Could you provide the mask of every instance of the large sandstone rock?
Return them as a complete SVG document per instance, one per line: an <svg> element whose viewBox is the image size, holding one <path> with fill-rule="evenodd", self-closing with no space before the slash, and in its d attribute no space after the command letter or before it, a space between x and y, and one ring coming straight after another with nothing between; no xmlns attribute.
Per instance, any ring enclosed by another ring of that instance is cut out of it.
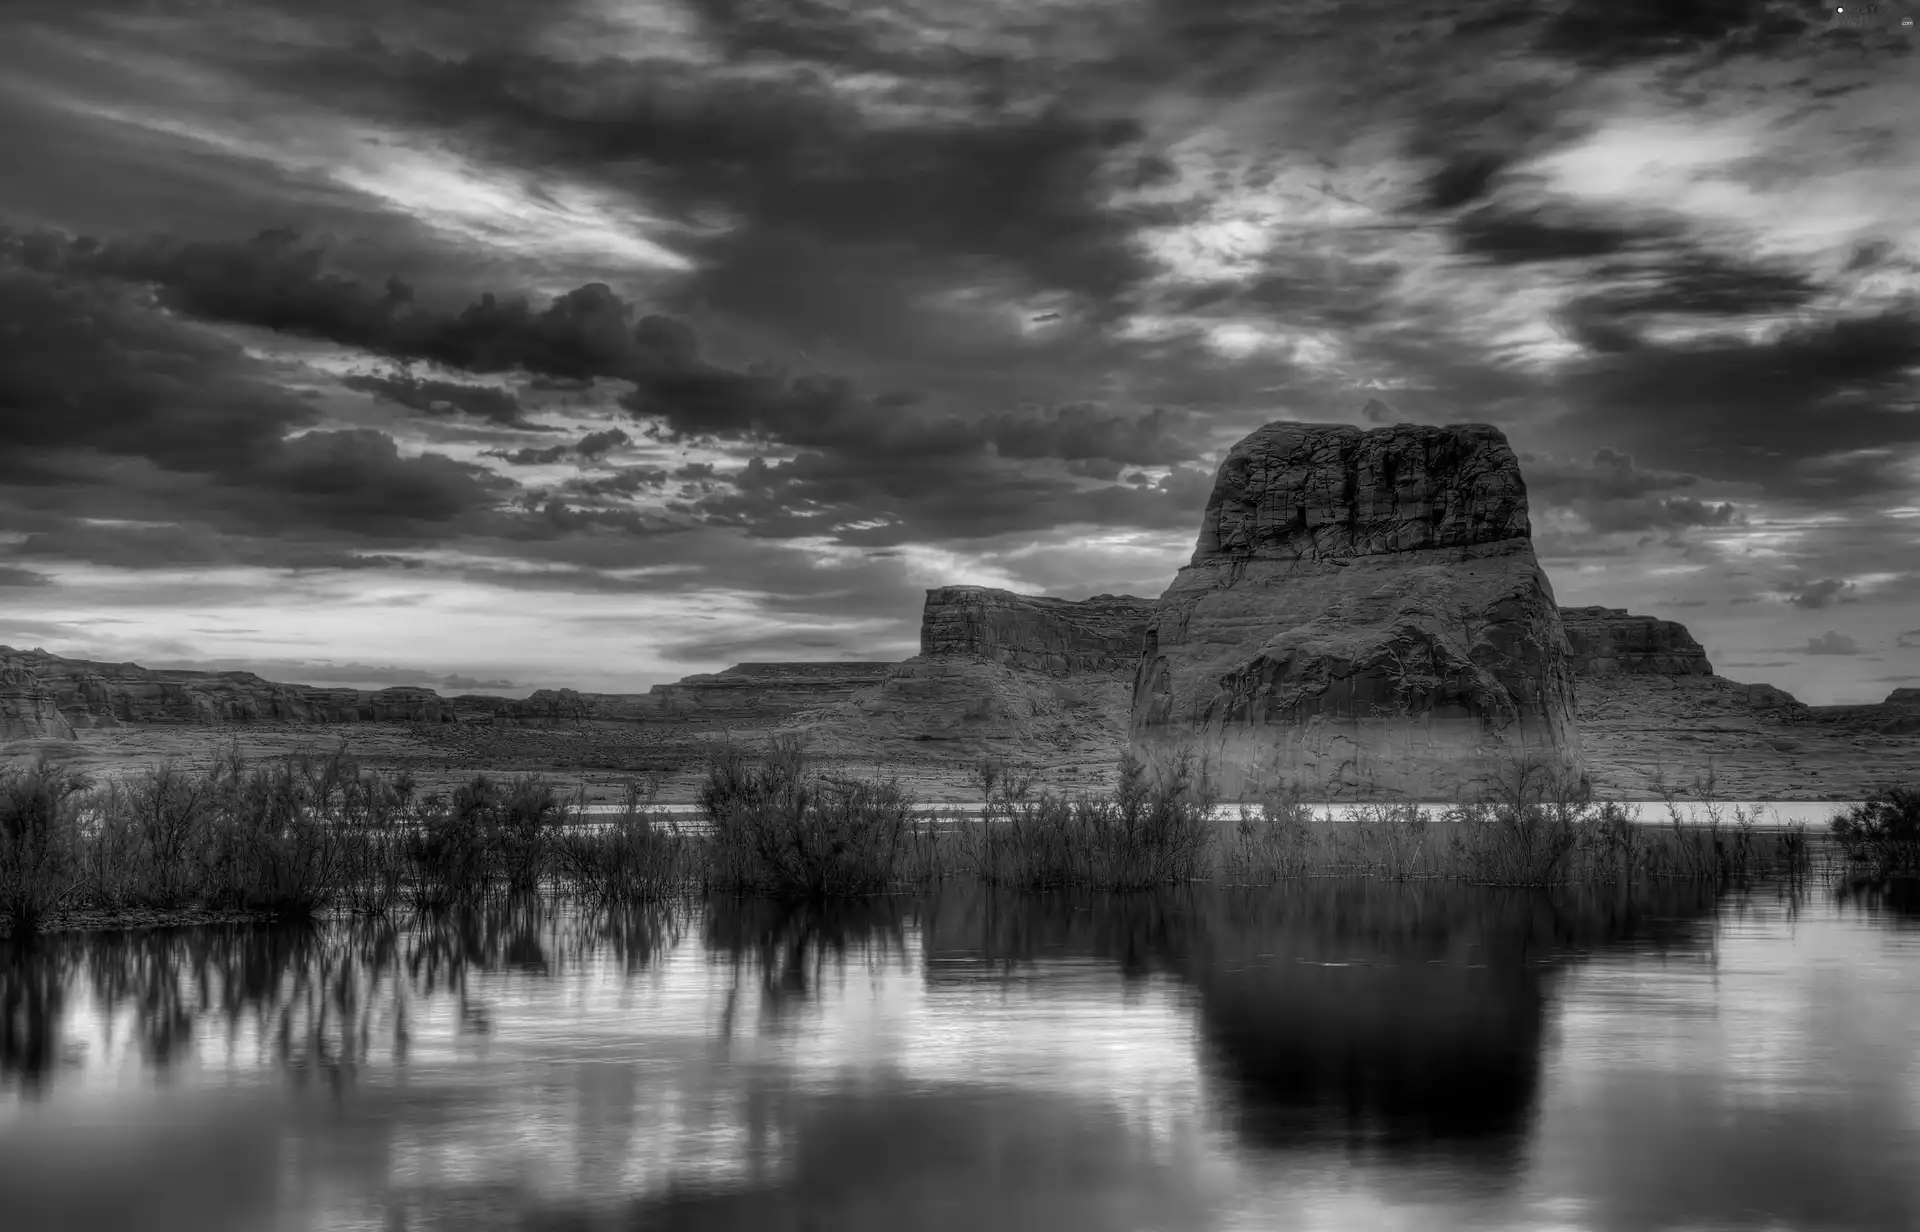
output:
<svg viewBox="0 0 1920 1232"><path fill-rule="evenodd" d="M0 659L0 740L47 738L73 738L73 728L60 714L52 691L31 669Z"/></svg>
<svg viewBox="0 0 1920 1232"><path fill-rule="evenodd" d="M1245 795L1257 781L1289 780L1317 796L1444 799L1478 791L1492 774L1523 758L1572 776L1581 768L1570 655L1551 589L1532 551L1526 495L1517 460L1500 431L1485 425L1354 427L1274 422L1234 446L1219 469L1192 558L1159 601L1145 638L1132 701L1131 744L1150 761L1161 761L1183 744L1208 757L1227 796Z"/></svg>
<svg viewBox="0 0 1920 1232"><path fill-rule="evenodd" d="M880 683L894 664L886 662L831 661L821 662L741 663L718 673L693 675L673 683L654 686L645 697L659 717L702 722L717 725L750 726L775 723L800 712L847 700L860 690Z"/></svg>
<svg viewBox="0 0 1920 1232"><path fill-rule="evenodd" d="M843 703L804 718L803 726L820 752L888 759L963 760L985 755L1020 760L1114 762L1124 746L1132 674L1150 601L1135 597L1104 595L1081 601L1029 596L979 586L929 589L923 609L920 656L887 667L884 678Z"/></svg>
<svg viewBox="0 0 1920 1232"><path fill-rule="evenodd" d="M922 657L958 657L998 663L1058 676L1114 671L1131 672L1136 664L1142 635L1153 610L1153 601L1131 596L1102 595L1077 602L975 586L950 586L927 591L921 630Z"/></svg>
<svg viewBox="0 0 1920 1232"><path fill-rule="evenodd" d="M1560 617L1572 653L1574 674L1579 678L1618 675L1711 676L1713 672L1703 647L1681 623L1632 614L1623 609L1592 606L1560 609Z"/></svg>

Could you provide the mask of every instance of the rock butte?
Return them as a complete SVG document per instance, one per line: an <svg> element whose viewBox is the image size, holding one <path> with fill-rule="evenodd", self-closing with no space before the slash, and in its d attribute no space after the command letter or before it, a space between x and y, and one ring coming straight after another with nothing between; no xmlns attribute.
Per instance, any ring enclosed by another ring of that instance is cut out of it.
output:
<svg viewBox="0 0 1920 1232"><path fill-rule="evenodd" d="M920 655L892 667L881 682L805 723L810 738L821 751L860 756L944 752L950 756L992 755L1113 762L1124 743L1124 720L1142 632L1152 609L1151 601L1131 596L1102 595L1076 602L981 587L954 586L929 590L923 608Z"/></svg>
<svg viewBox="0 0 1920 1232"><path fill-rule="evenodd" d="M1475 791L1507 763L1526 759L1571 778L1581 773L1572 659L1549 584L1534 555L1519 462L1499 430L1485 425L1355 427L1281 422L1258 429L1232 448L1217 472L1193 556L1159 601L1147 629L1132 701L1131 746L1149 762L1163 763L1184 745L1208 758L1228 796L1244 795L1255 781L1296 783L1313 796L1445 799Z"/></svg>

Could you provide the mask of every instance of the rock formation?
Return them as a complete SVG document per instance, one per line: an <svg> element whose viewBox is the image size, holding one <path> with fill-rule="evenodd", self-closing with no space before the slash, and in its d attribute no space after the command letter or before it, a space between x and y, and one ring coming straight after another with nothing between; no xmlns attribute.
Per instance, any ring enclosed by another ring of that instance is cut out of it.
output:
<svg viewBox="0 0 1920 1232"><path fill-rule="evenodd" d="M29 668L0 660L0 740L43 738L73 738L73 729L60 713L52 690Z"/></svg>
<svg viewBox="0 0 1920 1232"><path fill-rule="evenodd" d="M1704 649L1681 623L1631 614L1624 610L1590 606L1560 609L1561 621L1569 643L1576 678L1617 675L1711 676L1713 672Z"/></svg>
<svg viewBox="0 0 1920 1232"><path fill-rule="evenodd" d="M1123 745L1132 674L1151 601L1131 596L1102 595L1083 601L1070 601L978 587L947 587L928 590L921 623L921 655L890 667L877 685L814 717L806 726L821 751L960 759L999 754L1019 759L1115 761Z"/></svg>
<svg viewBox="0 0 1920 1232"><path fill-rule="evenodd" d="M1146 632L1132 699L1131 744L1150 761L1162 761L1183 744L1208 757L1227 796L1242 796L1258 781L1290 780L1315 795L1444 799L1472 791L1506 763L1525 758L1570 775L1580 770L1571 658L1551 589L1532 550L1526 495L1516 458L1500 431L1485 425L1357 427L1282 423L1262 427L1237 444L1220 465L1192 559L1161 598Z"/></svg>
<svg viewBox="0 0 1920 1232"><path fill-rule="evenodd" d="M1076 602L974 586L953 586L930 590L922 613L921 656L970 658L1061 676L1113 671L1131 672L1137 661L1141 639L1153 608L1152 601L1130 596L1102 595Z"/></svg>
<svg viewBox="0 0 1920 1232"><path fill-rule="evenodd" d="M655 685L645 697L658 718L704 721L716 725L752 726L775 723L797 713L850 699L859 690L879 684L895 665L887 662L830 662L742 663L718 673L694 675L670 684Z"/></svg>

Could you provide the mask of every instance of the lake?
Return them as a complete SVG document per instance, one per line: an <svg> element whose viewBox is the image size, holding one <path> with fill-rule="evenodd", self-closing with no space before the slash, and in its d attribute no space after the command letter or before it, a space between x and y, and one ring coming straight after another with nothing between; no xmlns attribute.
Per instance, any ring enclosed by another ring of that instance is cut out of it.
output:
<svg viewBox="0 0 1920 1232"><path fill-rule="evenodd" d="M0 1227L38 1229L1186 1229L1893 1229L1920 1227L1920 898L1910 887L1840 892L1828 885L1553 893L1319 880L1262 889L1199 888L1138 896L1023 896L952 883L938 894L824 910L756 901L597 913L534 899L435 918L52 935L0 952Z"/></svg>

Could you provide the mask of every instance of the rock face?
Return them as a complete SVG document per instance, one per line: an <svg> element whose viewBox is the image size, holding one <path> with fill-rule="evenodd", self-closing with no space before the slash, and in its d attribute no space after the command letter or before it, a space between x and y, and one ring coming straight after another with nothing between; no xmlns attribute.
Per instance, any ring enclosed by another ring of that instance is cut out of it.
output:
<svg viewBox="0 0 1920 1232"><path fill-rule="evenodd" d="M1681 623L1631 614L1625 610L1593 606L1560 609L1560 615L1573 658L1573 671L1578 678L1616 675L1711 676L1713 672L1704 649Z"/></svg>
<svg viewBox="0 0 1920 1232"><path fill-rule="evenodd" d="M834 662L742 663L718 673L694 675L670 684L655 685L645 696L656 717L745 726L776 722L797 713L850 699L857 691L880 683L895 665L887 662Z"/></svg>
<svg viewBox="0 0 1920 1232"><path fill-rule="evenodd" d="M883 679L808 723L809 735L823 751L945 757L1005 755L1022 759L1114 761L1123 748L1132 674L1151 601L1131 596L1104 595L1077 602L977 587L948 587L928 590L921 625L921 655L887 667Z"/></svg>
<svg viewBox="0 0 1920 1232"><path fill-rule="evenodd" d="M1367 432L1346 426L1273 423L1234 446L1218 471L1192 559L1160 599L1145 635L1132 698L1131 743L1151 763L1186 745L1207 756L1227 797L1243 796L1259 781L1292 780L1314 796L1444 799L1473 791L1504 764L1523 757L1575 775L1581 767L1570 654L1551 589L1532 550L1526 495L1517 459L1499 430L1485 425L1395 426Z"/></svg>
<svg viewBox="0 0 1920 1232"><path fill-rule="evenodd" d="M52 690L30 669L0 660L0 740L43 738L73 738L73 729L59 712Z"/></svg>
<svg viewBox="0 0 1920 1232"><path fill-rule="evenodd" d="M149 669L132 663L115 664L67 658L42 651L17 651L0 646L0 664L30 671L45 685L62 717L72 728L109 728L127 724L177 724L200 725L261 722L329 723L390 721L441 722L451 719L451 711L432 689L402 686L375 691L313 687L272 682L248 672L209 672Z"/></svg>
<svg viewBox="0 0 1920 1232"><path fill-rule="evenodd" d="M998 663L1057 676L1116 671L1131 672L1137 661L1141 639L1153 609L1152 601L1130 596L1102 595L1076 602L974 586L953 586L929 590L923 612L920 653L924 657L957 657Z"/></svg>

